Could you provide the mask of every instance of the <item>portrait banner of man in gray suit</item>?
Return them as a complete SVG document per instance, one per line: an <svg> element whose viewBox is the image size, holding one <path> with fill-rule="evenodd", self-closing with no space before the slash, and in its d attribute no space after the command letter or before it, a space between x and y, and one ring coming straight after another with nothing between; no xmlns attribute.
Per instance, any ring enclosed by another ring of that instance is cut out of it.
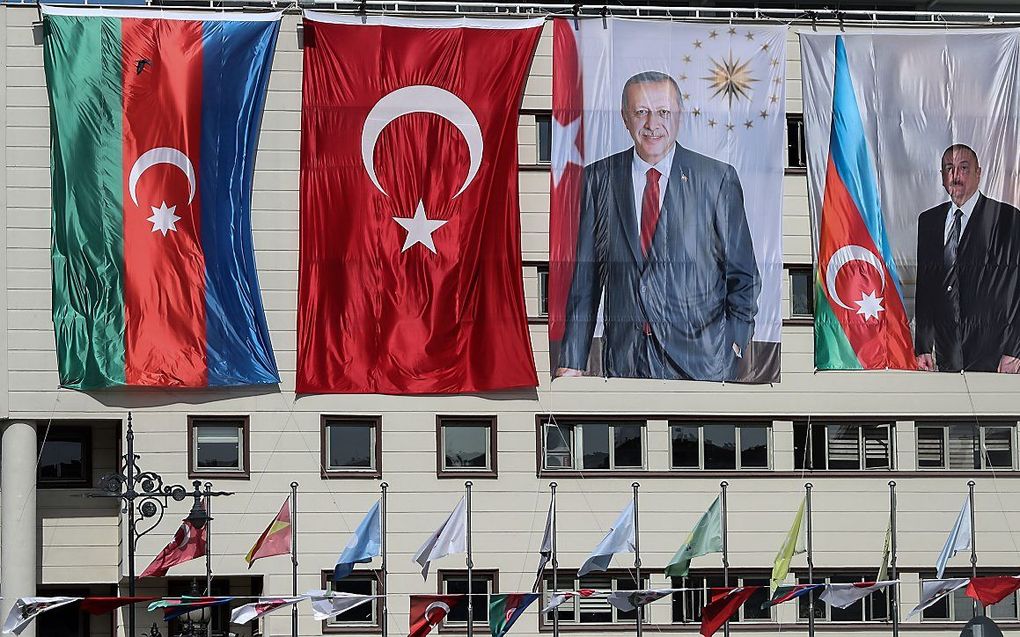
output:
<svg viewBox="0 0 1020 637"><path fill-rule="evenodd" d="M551 345L554 378L593 374L626 378L766 382L778 377L778 342L772 347L753 342L763 289L763 269L756 254L755 238L748 220L749 200L736 166L685 146L685 136L695 127L729 140L730 147L741 142L733 122L714 115L740 103L739 91L728 100L722 93L713 104L710 90L697 95L681 86L682 80L658 69L632 72L620 87L616 126L626 130L632 144L583 166L573 258L565 277L562 336ZM741 153L762 155L763 148L738 148ZM750 130L756 123L741 117L741 129ZM700 121L714 105L713 121ZM766 126L763 116L756 125Z"/></svg>

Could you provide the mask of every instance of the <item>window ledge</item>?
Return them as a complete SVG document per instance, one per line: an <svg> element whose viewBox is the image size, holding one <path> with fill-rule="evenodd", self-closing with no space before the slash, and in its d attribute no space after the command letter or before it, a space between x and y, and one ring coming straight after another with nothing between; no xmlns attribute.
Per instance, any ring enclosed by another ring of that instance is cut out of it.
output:
<svg viewBox="0 0 1020 637"><path fill-rule="evenodd" d="M330 470L324 469L320 471L321 479L325 480L338 479L371 479L375 480L383 478L380 470L366 470L362 471L354 470Z"/></svg>
<svg viewBox="0 0 1020 637"><path fill-rule="evenodd" d="M451 478L455 479L460 478L489 479L494 479L498 477L497 472L488 470L450 470L441 470L437 472L437 478L444 479Z"/></svg>
<svg viewBox="0 0 1020 637"><path fill-rule="evenodd" d="M549 172L551 169L551 163L538 163L532 164L519 164L518 167L520 171L529 172Z"/></svg>
<svg viewBox="0 0 1020 637"><path fill-rule="evenodd" d="M196 480L215 479L220 480L225 479L246 480L250 479L249 471L204 471L198 472L191 470L188 475L188 480Z"/></svg>
<svg viewBox="0 0 1020 637"><path fill-rule="evenodd" d="M801 317L793 317L785 318L781 321L783 326L813 326L814 322L812 317Z"/></svg>
<svg viewBox="0 0 1020 637"><path fill-rule="evenodd" d="M855 470L812 471L729 470L679 470L669 471L615 470L582 471L541 469L538 473L538 477L543 478L559 477L564 478L604 478L608 477L643 478L775 478L784 479L805 477L822 478L870 478L883 479L913 477L949 477L953 478L982 476L986 477L991 474L991 470L953 471L937 470L911 470L907 471L885 470ZM1001 469L994 474L998 478L1020 478L1020 471Z"/></svg>

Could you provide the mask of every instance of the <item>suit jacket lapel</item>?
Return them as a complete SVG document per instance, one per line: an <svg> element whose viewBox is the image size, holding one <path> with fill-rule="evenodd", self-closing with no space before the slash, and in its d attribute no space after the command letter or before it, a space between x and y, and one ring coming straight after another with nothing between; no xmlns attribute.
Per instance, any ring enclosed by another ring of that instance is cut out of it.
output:
<svg viewBox="0 0 1020 637"><path fill-rule="evenodd" d="M619 221L635 261L639 265L643 264L644 258L639 245L639 233L640 233L634 201L634 191L632 174L633 148L620 156L621 165L612 168L610 177L613 182L612 187L616 203L614 208L619 216Z"/></svg>
<svg viewBox="0 0 1020 637"><path fill-rule="evenodd" d="M958 251L957 263L961 254L965 253L982 255L986 253L988 239L993 229L986 227L990 218L986 213L987 199L983 194L979 194L977 202L969 220L962 234Z"/></svg>

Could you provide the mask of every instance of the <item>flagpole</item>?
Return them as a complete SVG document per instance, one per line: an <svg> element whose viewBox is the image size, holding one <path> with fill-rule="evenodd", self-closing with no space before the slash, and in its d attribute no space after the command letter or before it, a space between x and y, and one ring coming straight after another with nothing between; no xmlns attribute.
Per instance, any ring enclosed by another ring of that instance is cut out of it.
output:
<svg viewBox="0 0 1020 637"><path fill-rule="evenodd" d="M634 521L634 564L636 575L636 583L637 589L642 589L640 547L639 516L639 490L640 484L637 482L632 483L633 497ZM637 605L636 612L636 637L642 637L642 627L643 605Z"/></svg>
<svg viewBox="0 0 1020 637"><path fill-rule="evenodd" d="M729 584L728 569L729 569L728 554L728 532L727 509L727 496L728 482L724 480L720 482L721 494L721 511L722 533L722 559L724 582L724 587L728 588ZM724 637L729 637L729 621L724 623Z"/></svg>
<svg viewBox="0 0 1020 637"><path fill-rule="evenodd" d="M896 485L896 481L889 481L890 501L890 566L893 581L898 579L896 556L896 520L897 516L896 493L895 489ZM899 631L899 614L898 591L898 583L893 585L889 588L892 592L891 607L893 615L892 620L892 631L893 637L898 637Z"/></svg>
<svg viewBox="0 0 1020 637"><path fill-rule="evenodd" d="M813 573L813 556L812 533L812 483L809 482L805 484L806 496L806 509L807 521L806 538L807 560L808 574L809 584L814 584ZM809 637L814 637L815 633L815 617L814 590L808 591L809 603L808 631Z"/></svg>
<svg viewBox="0 0 1020 637"><path fill-rule="evenodd" d="M211 553L212 522L211 515L211 491L212 483L208 481L204 483L205 491L205 502L206 514L211 517L207 523L206 536L205 567L206 565L206 595L212 596L212 576ZM207 637L212 637L212 622L208 621L206 629L206 633Z"/></svg>
<svg viewBox="0 0 1020 637"><path fill-rule="evenodd" d="M975 498L975 488L976 482L972 480L967 482L969 490L969 500L971 536L970 540L971 552L971 574L972 578L977 578L977 572L976 529L975 523L976 517L974 502ZM974 612L975 616L984 614L984 607L975 599L973 602Z"/></svg>
<svg viewBox="0 0 1020 637"><path fill-rule="evenodd" d="M292 595L296 597L298 593L298 501L297 499L299 482L293 481L290 483L291 491L291 537L292 585ZM298 637L298 608L296 604L292 606L292 637Z"/></svg>
<svg viewBox="0 0 1020 637"><path fill-rule="evenodd" d="M554 593L558 591L558 566L557 543L557 514L556 499L557 483L554 481L550 483L552 514L551 545L551 560L553 568L552 583L552 589ZM559 611L558 606L553 610L553 637L559 637Z"/></svg>
<svg viewBox="0 0 1020 637"><path fill-rule="evenodd" d="M473 570L472 547L472 505L471 501L472 491L472 481L465 481L466 497L466 556L467 578L467 616L467 637L473 637L473 591L472 584Z"/></svg>
<svg viewBox="0 0 1020 637"><path fill-rule="evenodd" d="M382 482L380 486L381 490L380 505L380 546L382 577L381 618L381 637L388 637L388 607L387 603L388 595L388 575L387 552L386 526L387 522L387 498L388 482Z"/></svg>

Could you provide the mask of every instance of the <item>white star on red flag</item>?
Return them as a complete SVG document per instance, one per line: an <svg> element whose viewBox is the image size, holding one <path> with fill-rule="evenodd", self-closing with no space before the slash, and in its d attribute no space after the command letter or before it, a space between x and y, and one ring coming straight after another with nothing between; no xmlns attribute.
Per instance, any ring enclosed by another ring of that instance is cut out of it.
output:
<svg viewBox="0 0 1020 637"><path fill-rule="evenodd" d="M154 214L146 219L153 224L152 232L161 232L164 237L167 235L168 231L176 231L175 223L182 219L175 214L176 206L168 206L164 200L160 207L150 206Z"/></svg>
<svg viewBox="0 0 1020 637"><path fill-rule="evenodd" d="M448 220L428 220L422 201L420 199L413 218L393 217L393 220L407 231L407 235L401 251L403 253L419 242L435 254L437 251L431 234L445 224Z"/></svg>
<svg viewBox="0 0 1020 637"><path fill-rule="evenodd" d="M878 319L879 312L886 310L881 304L885 297L877 297L875 291L869 294L862 292L862 296L861 300L855 302L859 307L857 314L864 316L864 320L867 321L872 318Z"/></svg>
<svg viewBox="0 0 1020 637"><path fill-rule="evenodd" d="M582 120L578 117L566 124L562 124L554 117L552 121L553 130L552 137L552 149L551 166L554 185L558 184L567 167L571 164L583 167L583 160L578 144L578 139Z"/></svg>

